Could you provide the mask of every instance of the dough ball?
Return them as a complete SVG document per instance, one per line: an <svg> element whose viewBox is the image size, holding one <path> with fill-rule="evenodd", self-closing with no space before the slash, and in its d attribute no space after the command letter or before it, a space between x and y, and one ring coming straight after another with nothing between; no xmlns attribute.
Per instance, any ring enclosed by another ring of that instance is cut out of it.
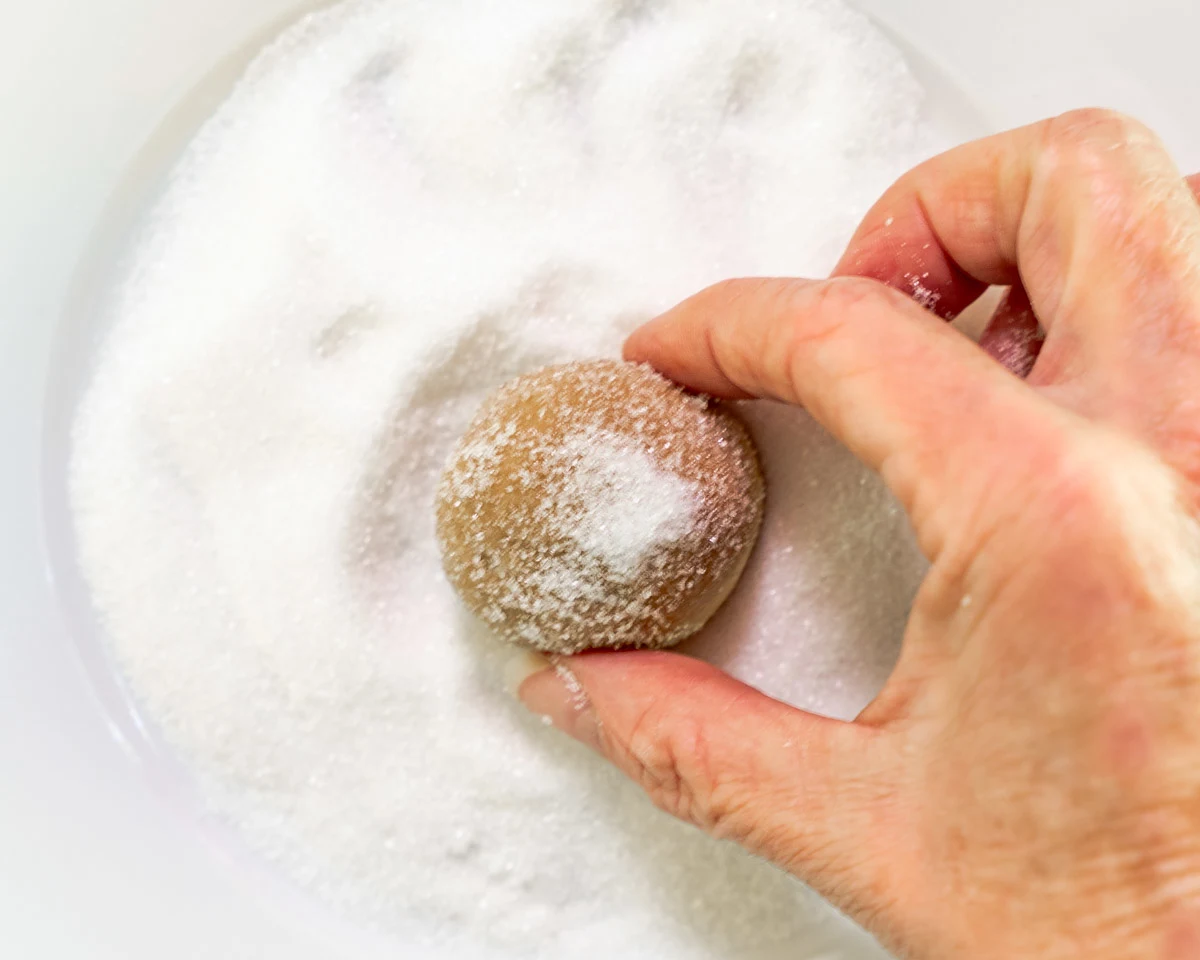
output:
<svg viewBox="0 0 1200 960"><path fill-rule="evenodd" d="M437 499L437 532L447 576L468 607L507 640L546 652L573 653L589 648L668 647L699 631L733 590L753 549L763 519L764 485L755 450L744 425L726 407L688 394L646 366L604 360L549 367L509 382L487 401L461 441L440 484Z"/></svg>

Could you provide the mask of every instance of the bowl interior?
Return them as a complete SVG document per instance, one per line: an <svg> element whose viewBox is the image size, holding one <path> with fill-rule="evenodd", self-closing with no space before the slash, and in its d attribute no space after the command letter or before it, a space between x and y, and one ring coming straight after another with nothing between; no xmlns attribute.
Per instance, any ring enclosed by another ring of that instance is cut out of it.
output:
<svg viewBox="0 0 1200 960"><path fill-rule="evenodd" d="M263 868L220 828L203 825L187 776L136 716L100 650L88 601L73 560L64 487L69 421L98 339L104 297L136 225L177 154L265 39L314 3L279 0L158 3L153 0L47 0L35 6L0 0L10 19L0 42L0 127L0 281L8 294L0 323L0 438L7 465L0 482L0 763L8 773L0 798L0 916L15 954L24 957L274 957L392 956L397 948L336 918ZM1199 82L1186 74L1191 38L1200 33L1200 8L1149 0L1130 13L1121 0L1048 4L1015 0L1000 23L982 7L939 0L865 0L860 4L895 36L930 90L941 123L964 138L1083 104L1111 105L1139 114L1157 128L1188 169L1200 169L1200 129L1188 125Z"/></svg>

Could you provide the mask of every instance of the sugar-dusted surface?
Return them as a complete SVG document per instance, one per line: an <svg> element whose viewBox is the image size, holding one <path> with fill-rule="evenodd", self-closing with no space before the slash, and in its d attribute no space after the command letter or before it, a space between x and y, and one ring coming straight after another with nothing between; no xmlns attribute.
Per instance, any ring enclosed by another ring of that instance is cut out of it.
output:
<svg viewBox="0 0 1200 960"><path fill-rule="evenodd" d="M248 841L322 896L359 915L475 956L790 959L838 954L842 935L799 888L764 865L656 814L634 788L521 712L500 689L507 649L473 630L441 573L431 507L440 471L484 396L508 378L548 363L615 353L631 325L725 275L826 272L861 213L894 175L931 147L919 128L921 94L896 52L859 17L832 0L579 1L359 0L308 19L273 47L196 142L147 227L115 306L115 323L76 426L73 496L81 554L114 658L145 714L194 770L215 811L240 825ZM902 519L878 484L801 414L763 406L747 410L772 495L762 543L738 596L692 646L786 699L845 716L864 704L889 667L921 566Z"/></svg>
<svg viewBox="0 0 1200 960"><path fill-rule="evenodd" d="M593 427L572 433L556 452L569 470L555 496L543 499L543 508L554 532L572 541L580 554L599 562L617 582L627 582L636 578L650 558L669 544L698 536L697 525L705 492L701 486L665 469L656 459L653 451L617 432Z"/></svg>
<svg viewBox="0 0 1200 960"><path fill-rule="evenodd" d="M508 640L546 651L570 654L589 647L669 647L702 627L736 583L754 545L762 520L763 484L756 454L743 424L725 408L686 393L649 368L607 359L552 366L515 379L487 400L452 458L438 492L438 536L448 577L473 611Z"/></svg>

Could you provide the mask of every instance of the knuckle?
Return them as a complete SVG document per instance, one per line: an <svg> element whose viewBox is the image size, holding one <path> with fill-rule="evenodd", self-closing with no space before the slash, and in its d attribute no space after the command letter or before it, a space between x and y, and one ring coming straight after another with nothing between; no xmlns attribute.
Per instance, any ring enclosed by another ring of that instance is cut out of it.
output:
<svg viewBox="0 0 1200 960"><path fill-rule="evenodd" d="M741 319L710 325L710 351L718 368L733 382L786 402L797 402L801 395L795 367L808 361L825 346L842 342L844 332L864 316L864 310L892 299L911 308L905 296L875 281L861 278L842 278L818 283L791 279L766 278L724 281L708 289L710 312Z"/></svg>
<svg viewBox="0 0 1200 960"><path fill-rule="evenodd" d="M1092 107L1073 110L1051 120L1050 124L1056 139L1066 143L1105 142L1109 144L1119 144L1131 139L1141 139L1153 135L1145 124L1133 117L1112 109Z"/></svg>
<svg viewBox="0 0 1200 960"><path fill-rule="evenodd" d="M704 298L719 303L730 303L735 302L743 296L744 292L743 282L735 278L727 278L714 283L707 287L703 292Z"/></svg>
<svg viewBox="0 0 1200 960"><path fill-rule="evenodd" d="M1087 107L1079 110L1071 110L1049 121L1049 143L1072 152L1089 155L1098 150L1103 151L1128 144L1157 143L1158 138L1151 128L1132 116L1112 110L1096 107Z"/></svg>
<svg viewBox="0 0 1200 960"><path fill-rule="evenodd" d="M1016 553L1026 558L1018 571L1073 569L1081 555L1088 555L1105 511L1106 490L1095 464L1074 432L1050 428L1027 433L1021 455L979 480L979 486L964 500L964 510L955 517L937 546L942 581L953 584L955 592L981 557Z"/></svg>
<svg viewBox="0 0 1200 960"><path fill-rule="evenodd" d="M1175 188L1178 177L1169 161L1169 156L1158 135L1140 120L1112 110L1089 108L1071 112L1047 121L1040 160L1043 176L1060 180L1069 179L1074 183L1085 177L1095 198L1119 198L1131 194L1143 194L1160 179Z"/></svg>
<svg viewBox="0 0 1200 960"><path fill-rule="evenodd" d="M776 371L775 376L778 382L788 384L791 397L801 397L806 368L815 362L826 368L831 356L837 358L835 365L844 381L862 370L844 370L847 334L861 315L864 305L886 288L874 281L847 278L829 281L790 294L794 302L787 306L787 315L793 319L779 331L775 342L767 351L768 363ZM862 362L862 351L854 351L855 358Z"/></svg>
<svg viewBox="0 0 1200 960"><path fill-rule="evenodd" d="M1105 526L1104 519L1112 514L1115 489L1111 472L1104 467L1118 452L1102 449L1107 445L1094 440L1073 437L1064 442L1044 445L1033 467L1039 475L1037 483L1040 521L1051 522L1058 533L1071 533L1073 544L1081 537L1091 539Z"/></svg>
<svg viewBox="0 0 1200 960"><path fill-rule="evenodd" d="M716 367L733 383L756 392L762 389L775 392L778 388L771 362L769 343L765 343L763 335L747 335L747 328L755 318L781 316L787 305L785 301L794 285L793 281L763 278L725 280L711 286L703 293L707 311L711 315L725 318L726 322L713 323L708 326L709 352Z"/></svg>
<svg viewBox="0 0 1200 960"><path fill-rule="evenodd" d="M1102 578L1109 597L1121 597L1134 606L1171 604L1197 594L1200 583L1200 548L1195 525L1185 514L1177 480L1161 461L1140 444L1100 430L1064 445L1040 461L1037 506L1028 517L1040 528L1045 562L1068 569L1078 567L1082 557L1103 558L1103 562L1088 565L1095 576Z"/></svg>
<svg viewBox="0 0 1200 960"><path fill-rule="evenodd" d="M890 300L894 295L896 303L907 299L878 281L860 277L840 277L817 285L814 289L818 304L828 312L831 318L844 319L867 304L873 305L878 304L881 298Z"/></svg>
<svg viewBox="0 0 1200 960"><path fill-rule="evenodd" d="M1044 491L1048 498L1051 511L1061 516L1072 516L1078 511L1094 512L1101 504L1104 494L1101 479L1096 473L1092 459L1085 451L1082 444L1066 444L1057 451L1044 478Z"/></svg>
<svg viewBox="0 0 1200 960"><path fill-rule="evenodd" d="M658 807L673 816L696 826L715 836L737 840L743 839L747 796L741 788L716 772L711 764L708 737L704 721L698 718L666 718L661 707L652 704L643 711L631 729L625 743L618 747L621 764Z"/></svg>
<svg viewBox="0 0 1200 960"><path fill-rule="evenodd" d="M1034 165L1033 177L1054 204L1072 203L1076 207L1077 229L1087 229L1093 236L1089 245L1108 257L1121 256L1113 265L1125 285L1120 298L1140 315L1166 314L1169 322L1163 325L1173 337L1181 329L1188 343L1195 343L1196 292L1200 289L1200 224L1195 215L1195 199L1182 181L1168 150L1156 134L1142 122L1111 110L1089 109L1065 114L1046 123L1043 142ZM1053 217L1030 225L1024 248L1030 251L1056 245L1040 236L1055 233ZM1066 296L1068 308L1092 303L1088 285L1078 285Z"/></svg>
<svg viewBox="0 0 1200 960"><path fill-rule="evenodd" d="M704 290L704 298L718 305L722 310L727 310L747 300L757 301L761 298L772 296L789 285L791 281L772 278L728 278L715 283Z"/></svg>
<svg viewBox="0 0 1200 960"><path fill-rule="evenodd" d="M845 277L780 293L792 300L788 313L795 319L790 325L783 345L785 356L793 356L837 339L865 317L865 312L878 310L882 304L901 309L911 309L912 304L906 296L876 281L863 278Z"/></svg>
<svg viewBox="0 0 1200 960"><path fill-rule="evenodd" d="M1126 159L1130 150L1142 150L1160 143L1155 134L1138 120L1111 110L1089 108L1068 113L1047 122L1041 160L1044 175L1049 178L1077 180L1081 175L1093 178L1098 188L1108 193L1134 185L1127 175Z"/></svg>
<svg viewBox="0 0 1200 960"><path fill-rule="evenodd" d="M631 730L625 747L635 772L637 781L658 806L680 819L698 823L702 819L708 790L697 770L704 765L705 738L698 722L690 719L667 724L662 721L660 708L651 705L640 716Z"/></svg>

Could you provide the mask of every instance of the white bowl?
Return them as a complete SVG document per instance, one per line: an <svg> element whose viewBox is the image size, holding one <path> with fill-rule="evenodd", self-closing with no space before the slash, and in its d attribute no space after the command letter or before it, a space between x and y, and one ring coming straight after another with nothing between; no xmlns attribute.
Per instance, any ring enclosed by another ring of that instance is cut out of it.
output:
<svg viewBox="0 0 1200 960"><path fill-rule="evenodd" d="M91 343L87 310L126 229L181 140L220 98L259 43L312 4L304 0L0 0L0 241L0 444L5 466L0 478L0 927L5 957L146 960L153 958L312 958L396 956L398 944L377 941L320 910L198 824L187 803L173 794L169 767L131 749L114 716L116 692L92 681L63 609L82 602L72 578L52 576L52 552L64 549L61 474L71 382ZM1187 0L1012 0L1004 5L960 0L862 0L861 5L933 65L932 81L956 86L966 100L945 95L949 111L971 102L994 130L1081 105L1109 105L1137 114L1159 129L1188 172L1200 169L1200 126L1190 122L1200 85L1192 67L1194 38L1200 34L1200 6Z"/></svg>

